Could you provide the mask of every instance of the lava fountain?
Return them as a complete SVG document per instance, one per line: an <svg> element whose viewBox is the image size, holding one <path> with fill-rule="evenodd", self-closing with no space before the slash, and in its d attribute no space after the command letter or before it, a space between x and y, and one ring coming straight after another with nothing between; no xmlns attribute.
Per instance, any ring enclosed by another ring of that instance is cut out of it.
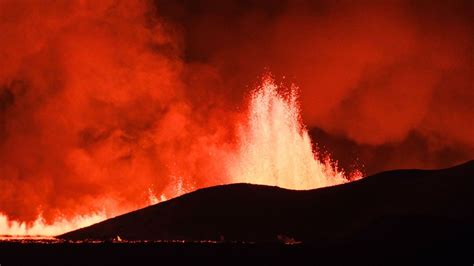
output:
<svg viewBox="0 0 474 266"><path fill-rule="evenodd" d="M241 182L277 186L292 189L311 189L344 183L361 177L361 173L357 171L347 176L344 171L337 169L337 162L333 161L327 156L323 158L314 150L308 132L302 122L300 115L300 108L298 102L298 88L293 85L284 94L270 75L265 75L261 84L251 95L247 122L240 127L239 134L239 148L236 159L230 164L229 171L233 182Z"/></svg>
<svg viewBox="0 0 474 266"><path fill-rule="evenodd" d="M286 90L277 86L273 78L269 75L265 75L261 84L251 93L248 111L243 123L238 126L237 134L238 144L236 150L226 150L227 158L222 166L227 174L227 183L247 183L277 186L290 189L310 189L341 184L361 177L361 173L356 171L348 175L337 167L337 162L333 161L327 156L322 156L314 149L310 138L300 116L300 108L298 102L298 87L292 86ZM47 224L41 216L35 221L29 224L12 221L0 213L0 238L7 235L22 236L32 235L53 236L93 224L108 218L103 211L84 216L77 216L71 220L63 219L58 219L52 224ZM161 194L156 194L149 188L147 205L155 204L200 188L184 182L183 177L178 177Z"/></svg>

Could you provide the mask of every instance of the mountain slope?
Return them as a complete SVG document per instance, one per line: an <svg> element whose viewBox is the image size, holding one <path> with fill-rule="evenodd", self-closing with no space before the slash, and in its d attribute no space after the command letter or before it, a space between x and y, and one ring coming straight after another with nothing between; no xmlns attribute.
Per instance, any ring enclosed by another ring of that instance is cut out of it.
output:
<svg viewBox="0 0 474 266"><path fill-rule="evenodd" d="M92 239L107 240L118 236L127 240L212 240L270 242L290 239L324 246L338 244L389 241L393 244L409 241L418 244L470 238L473 232L471 228L474 221L474 160L452 168L437 170L395 170L367 177L358 181L338 186L305 191L296 191L267 186L244 184L233 184L202 189L162 203L116 217L94 225L58 236L59 239L76 240Z"/></svg>

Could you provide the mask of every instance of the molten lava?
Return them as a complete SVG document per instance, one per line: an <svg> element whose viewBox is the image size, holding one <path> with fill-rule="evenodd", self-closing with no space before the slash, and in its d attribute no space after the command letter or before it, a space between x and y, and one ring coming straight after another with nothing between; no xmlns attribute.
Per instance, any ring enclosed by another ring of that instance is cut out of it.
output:
<svg viewBox="0 0 474 266"><path fill-rule="evenodd" d="M19 238L19 239L35 237L47 237L59 235L66 232L89 226L112 217L109 214L108 216L104 210L99 212L95 212L88 215L78 215L71 219L67 219L63 217L59 217L53 222L48 223L40 214L34 222L29 223L14 221L10 221L7 216L0 213L0 240L4 239ZM165 188L163 193L158 197L156 193L150 188L148 190L148 202L143 206L153 205L182 195L191 192L195 189L193 185L184 181L182 177L173 177L169 186Z"/></svg>
<svg viewBox="0 0 474 266"><path fill-rule="evenodd" d="M11 221L5 216L0 214L0 239L6 237L39 236L54 236L66 232L94 224L104 220L108 217L103 213L96 213L84 216L77 216L70 220L62 218L63 219L57 219L53 224L46 223L42 217L40 216L31 224L13 221Z"/></svg>
<svg viewBox="0 0 474 266"><path fill-rule="evenodd" d="M318 152L314 150L311 140L306 129L301 120L298 99L297 87L293 86L285 92L283 88L279 88L271 76L267 74L258 88L252 92L245 122L238 126L238 144L236 150L229 150L222 148L228 156L222 166L227 174L227 183L236 183L241 182L277 186L290 189L311 189L344 183L361 177L361 173L357 171L348 176L342 170L338 169L337 164L328 157L322 158ZM80 215L72 219L60 218L51 223L45 222L41 215L32 223L9 221L5 215L0 215L0 235L8 235L21 236L32 235L53 236L107 219L111 217L103 211L84 216ZM180 176L173 176L169 185L158 194L151 187L146 191L148 200L144 205L156 204L192 191L197 188L190 178L184 178ZM223 162L213 162L219 164Z"/></svg>
<svg viewBox="0 0 474 266"><path fill-rule="evenodd" d="M279 88L268 74L263 78L263 82L251 96L248 120L240 129L239 136L240 140L237 158L229 167L229 172L233 182L242 182L277 186L292 189L311 189L344 183L361 176L360 172L353 173L349 179L342 170L337 169L337 163L333 163L328 157L322 159L313 148L309 135L301 120L298 100L297 87L292 86L286 95L279 92Z"/></svg>

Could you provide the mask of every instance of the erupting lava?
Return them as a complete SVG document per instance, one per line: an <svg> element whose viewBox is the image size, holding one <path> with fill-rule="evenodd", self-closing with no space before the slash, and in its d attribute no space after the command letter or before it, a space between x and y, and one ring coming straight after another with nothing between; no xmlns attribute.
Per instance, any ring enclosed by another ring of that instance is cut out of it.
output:
<svg viewBox="0 0 474 266"><path fill-rule="evenodd" d="M474 40L471 1L365 1L292 1L215 1L204 1L213 8L198 8L194 1L124 0L55 0L32 1L0 0L0 156L0 235L55 235L182 195L204 187L242 182L306 190L345 183L362 177L361 172L352 169L364 163L364 173L373 174L389 169L412 168L442 168L474 158L472 57ZM274 71L276 79L267 73L242 102L240 97L246 94L244 87L265 69ZM296 79L299 88L280 84L279 77L283 74ZM338 161L326 155L326 146Z"/></svg>
<svg viewBox="0 0 474 266"><path fill-rule="evenodd" d="M361 173L357 171L347 177L343 171L338 170L337 165L327 157L321 160L317 152L313 151L313 147L307 131L301 121L297 90L295 86L291 87L287 95L278 92L278 88L271 76L267 75L263 79L261 86L254 91L251 98L247 124L242 126L239 133L240 141L236 163L231 164L229 170L234 182L242 182L277 186L292 189L311 189L345 183L352 179L357 179L361 177Z"/></svg>
<svg viewBox="0 0 474 266"><path fill-rule="evenodd" d="M36 219L32 224L28 224L14 221L9 221L7 217L3 215L0 215L0 240L4 237L8 238L12 236L14 237L29 236L54 236L69 231L88 226L104 220L108 217L103 213L94 214L83 216L76 216L73 220L59 219L52 224L47 224L41 216Z"/></svg>
<svg viewBox="0 0 474 266"><path fill-rule="evenodd" d="M361 173L357 171L348 176L341 170L337 169L337 164L328 157L323 158L314 150L308 133L301 121L297 90L294 85L285 93L281 92L270 75L266 75L263 79L262 83L251 95L248 112L245 123L240 125L237 135L239 140L236 151L229 151L229 159L224 161L224 168L227 173L227 183L234 183L241 182L277 186L290 189L311 189L344 183L361 177ZM33 235L54 236L77 228L84 227L108 218L103 212L85 216L78 216L71 220L63 219L58 219L52 224L47 224L41 216L34 222L28 224L9 221L6 216L0 215L0 236L10 235L19 236ZM191 183L187 182L181 177L175 177L173 182L158 196L150 187L148 191L148 204L155 204L189 192L197 188Z"/></svg>
<svg viewBox="0 0 474 266"><path fill-rule="evenodd" d="M27 223L14 221L10 221L7 216L0 214L0 239L22 238L37 237L47 237L59 235L63 233L88 226L105 220L112 217L107 216L105 211L101 211L93 214L76 216L72 219L58 218L52 223L47 223L41 215L32 223ZM184 182L182 177L173 177L173 181L158 198L151 188L148 189L148 202L144 205L153 205L190 192L194 190L194 186Z"/></svg>

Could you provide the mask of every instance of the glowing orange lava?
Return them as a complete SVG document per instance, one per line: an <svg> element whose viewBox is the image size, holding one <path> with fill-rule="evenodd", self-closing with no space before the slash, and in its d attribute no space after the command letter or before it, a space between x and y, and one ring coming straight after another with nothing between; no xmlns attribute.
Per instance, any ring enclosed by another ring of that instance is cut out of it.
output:
<svg viewBox="0 0 474 266"><path fill-rule="evenodd" d="M58 218L52 223L46 223L41 215L33 222L28 224L23 222L11 221L4 215L0 213L0 240L8 240L13 238L18 239L32 239L32 237L40 237L40 238L56 236L70 231L89 226L112 217L107 216L105 210L87 215L80 215L76 216L72 219ZM173 181L164 191L160 196L156 195L150 187L148 190L148 201L145 206L153 205L184 194L191 192L195 189L193 185L185 182L182 177L172 177Z"/></svg>
<svg viewBox="0 0 474 266"><path fill-rule="evenodd" d="M71 220L65 219L58 219L52 224L45 223L44 219L40 216L32 224L28 224L14 221L9 221L7 217L1 214L0 215L0 239L8 237L40 236L54 236L73 230L94 224L104 220L108 217L102 212L83 216L77 216Z"/></svg>
<svg viewBox="0 0 474 266"><path fill-rule="evenodd" d="M268 75L263 78L263 84L255 90L251 97L247 124L242 125L239 136L240 140L237 158L229 167L229 172L233 182L242 182L277 186L292 189L310 189L340 184L360 177L360 172L355 173L348 177L337 168L337 164L333 162L328 158L321 159L314 150L308 133L301 121L298 100L297 88L293 85L286 96L279 93L278 88L273 79Z"/></svg>
<svg viewBox="0 0 474 266"><path fill-rule="evenodd" d="M297 88L293 86L284 95L271 77L267 75L260 86L252 92L246 121L239 128L238 137L239 141L237 151L230 152L229 158L224 165L228 178L228 183L237 183L241 182L277 186L292 189L311 189L344 183L361 177L361 173L357 171L348 176L342 171L337 168L337 164L328 157L322 158L314 151L308 132L301 121L298 99ZM34 235L53 236L96 223L109 218L103 211L85 216L76 216L73 220L58 219L52 224L47 224L41 216L37 218L35 222L28 224L8 220L6 216L0 214L0 236L30 236ZM198 188L181 176L176 176L168 186L158 194L150 188L146 192L148 196L148 205L156 204L192 191Z"/></svg>

